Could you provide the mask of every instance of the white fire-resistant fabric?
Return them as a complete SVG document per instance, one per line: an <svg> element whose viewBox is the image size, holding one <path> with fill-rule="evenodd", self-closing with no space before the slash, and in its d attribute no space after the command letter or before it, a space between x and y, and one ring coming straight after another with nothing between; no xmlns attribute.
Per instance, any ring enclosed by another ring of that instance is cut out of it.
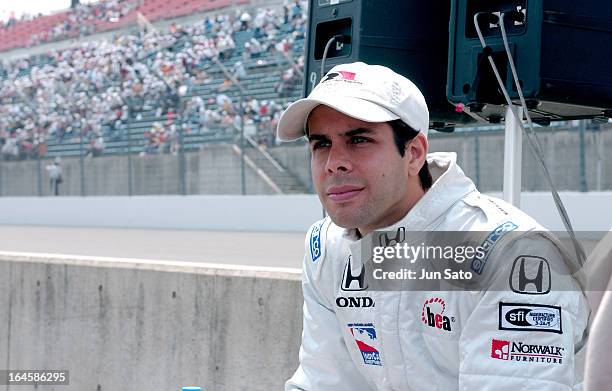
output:
<svg viewBox="0 0 612 391"><path fill-rule="evenodd" d="M428 155L428 162L435 181L433 186L402 220L385 230L392 231L404 226L408 237L411 231L475 231L492 232L506 222L525 234L510 241L506 235L496 241L479 276L487 282L488 289L477 291L342 291L341 286L344 272L350 257L351 276L359 275L362 265L360 254L361 241L369 237L358 238L355 230L345 230L335 225L329 217L314 224L306 236L302 283L304 298L303 332L299 366L292 378L287 381L285 390L347 391L376 390L471 390L568 390L580 388L581 374L574 371L574 349L582 340L588 317L588 308L582 292L567 270L558 242L530 217L505 202L480 194L458 166L455 153L436 153ZM499 330L499 302L523 305L545 305L561 307L562 334L542 331ZM549 261L552 277L550 293L537 295L515 293L508 287L512 264L519 256L538 256ZM527 346L558 348L562 358L555 363L508 360L493 357L493 340ZM432 327L424 321L424 303L430 303L447 318L448 330ZM340 297L358 300L372 300L373 306L339 307L336 301Z"/></svg>
<svg viewBox="0 0 612 391"><path fill-rule="evenodd" d="M587 263L589 282L587 295L593 314L589 340L586 351L585 376L585 391L592 391L606 390L612 388L612 373L610 369L609 358L612 348L612 230L597 245L589 257Z"/></svg>

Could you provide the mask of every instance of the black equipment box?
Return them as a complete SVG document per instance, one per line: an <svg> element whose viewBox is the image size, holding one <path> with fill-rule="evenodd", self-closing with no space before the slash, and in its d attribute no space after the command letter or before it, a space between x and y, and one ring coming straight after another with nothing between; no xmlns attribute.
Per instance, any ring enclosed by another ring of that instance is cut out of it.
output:
<svg viewBox="0 0 612 391"><path fill-rule="evenodd" d="M506 103L476 33L473 17L477 12L505 14L505 26L510 47L530 113L535 122L545 124L553 120L612 117L612 0L451 0L447 96L452 103L463 103L476 118L497 122L504 116ZM499 26L479 17L481 30L507 90L513 101L519 103L518 96L505 51Z"/></svg>
<svg viewBox="0 0 612 391"><path fill-rule="evenodd" d="M309 26L305 57L305 95L307 95L319 81L324 50L329 39L335 36L343 36L330 46L325 61L325 72L338 64L358 61L387 66L412 80L423 92L430 111L430 126L437 129L451 128L455 125L474 122L474 119L464 113L457 112L454 106L447 101L446 92L447 64L449 35L448 31L450 12L450 0L417 1L399 0L311 0L309 6Z"/></svg>

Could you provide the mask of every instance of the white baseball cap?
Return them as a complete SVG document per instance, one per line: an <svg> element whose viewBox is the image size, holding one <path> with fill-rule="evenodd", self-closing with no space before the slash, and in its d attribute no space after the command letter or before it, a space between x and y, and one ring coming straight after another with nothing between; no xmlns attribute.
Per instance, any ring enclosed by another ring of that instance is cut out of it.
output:
<svg viewBox="0 0 612 391"><path fill-rule="evenodd" d="M408 79L386 67L377 65L369 65L362 62L337 65L328 72L319 84L315 87L307 98L301 99L291 104L283 113L280 118L277 129L278 138L283 141L292 141L305 135L307 119L314 108L319 105L325 105L354 118L368 122L385 122L400 119L412 128L427 135L429 124L429 113L424 97L418 87Z"/></svg>

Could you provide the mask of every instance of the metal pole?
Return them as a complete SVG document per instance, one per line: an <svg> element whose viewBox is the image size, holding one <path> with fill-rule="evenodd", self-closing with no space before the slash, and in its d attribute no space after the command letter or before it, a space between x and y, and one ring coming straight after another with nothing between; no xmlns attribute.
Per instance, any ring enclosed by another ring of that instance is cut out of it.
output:
<svg viewBox="0 0 612 391"><path fill-rule="evenodd" d="M518 117L522 120L523 114L522 108L512 105L507 108L505 116L505 130L504 153L503 190L503 199L517 207L520 207L521 181L522 145L522 136L521 129L514 116L512 110L517 110Z"/></svg>
<svg viewBox="0 0 612 391"><path fill-rule="evenodd" d="M184 140L183 127L179 125L178 130L178 144L179 152L178 150L179 165L178 163L179 169L179 191L181 195L186 195L186 169L184 149ZM176 127L176 119L173 119L175 125ZM174 111L178 113L178 109ZM183 121L177 121L180 123Z"/></svg>
<svg viewBox="0 0 612 391"><path fill-rule="evenodd" d="M221 62L217 57L213 57L212 59L220 68L226 77L238 88L239 98L239 104L240 106L238 112L240 115L241 122L240 137L241 163L241 191L242 195L246 195L246 187L245 164L244 141L244 115L245 115L243 103L245 93L244 89L240 83L227 69Z"/></svg>
<svg viewBox="0 0 612 391"><path fill-rule="evenodd" d="M243 101L243 95L241 90L240 94L239 105L240 105L239 109L240 119L240 129L241 137L240 135L241 165L241 191L242 195L246 195L246 185L245 162L245 156L244 135L245 137L244 130L244 114L245 116Z"/></svg>
<svg viewBox="0 0 612 391"><path fill-rule="evenodd" d="M85 196L85 183L84 162L84 137L82 129L80 131L80 140L79 147L80 153L79 157L80 163L80 186L81 196Z"/></svg>
<svg viewBox="0 0 612 391"><path fill-rule="evenodd" d="M474 148L475 146L475 173L476 187L480 189L480 155L479 134L477 130L475 133Z"/></svg>
<svg viewBox="0 0 612 391"><path fill-rule="evenodd" d="M602 176L603 150L604 145L603 141L603 137L600 126L596 126L598 127L593 127L594 145L596 153L596 191L602 191Z"/></svg>
<svg viewBox="0 0 612 391"><path fill-rule="evenodd" d="M41 197L42 195L42 172L40 152L40 143L38 144L37 159L37 180L38 196Z"/></svg>
<svg viewBox="0 0 612 391"><path fill-rule="evenodd" d="M586 169L585 146L585 134L586 120L579 120L579 132L580 154L580 161L579 159L580 164L579 168L580 172L579 171L580 179L580 192L587 192Z"/></svg>
<svg viewBox="0 0 612 391"><path fill-rule="evenodd" d="M126 127L127 133L127 147L128 169L128 195L131 196L133 195L133 182L132 171L133 173L132 164L132 156L131 151L132 147L131 140L131 123L132 107L128 105L128 115Z"/></svg>

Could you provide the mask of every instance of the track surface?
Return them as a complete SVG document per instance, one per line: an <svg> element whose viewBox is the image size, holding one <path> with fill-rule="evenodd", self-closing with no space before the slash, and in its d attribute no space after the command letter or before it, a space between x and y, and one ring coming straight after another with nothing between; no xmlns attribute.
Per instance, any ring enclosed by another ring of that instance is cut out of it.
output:
<svg viewBox="0 0 612 391"><path fill-rule="evenodd" d="M217 231L89 228L26 226L0 226L0 251L6 251L128 258L164 260L257 266L300 268L304 250L304 233L289 233L231 232Z"/></svg>
<svg viewBox="0 0 612 391"><path fill-rule="evenodd" d="M32 253L41 253L162 260L254 266L300 268L304 250L304 233L272 232L274 233L186 230L91 228L33 226L0 226L0 251L8 251ZM582 240L587 254L591 252L597 241ZM571 244L566 240L566 245L571 249Z"/></svg>

